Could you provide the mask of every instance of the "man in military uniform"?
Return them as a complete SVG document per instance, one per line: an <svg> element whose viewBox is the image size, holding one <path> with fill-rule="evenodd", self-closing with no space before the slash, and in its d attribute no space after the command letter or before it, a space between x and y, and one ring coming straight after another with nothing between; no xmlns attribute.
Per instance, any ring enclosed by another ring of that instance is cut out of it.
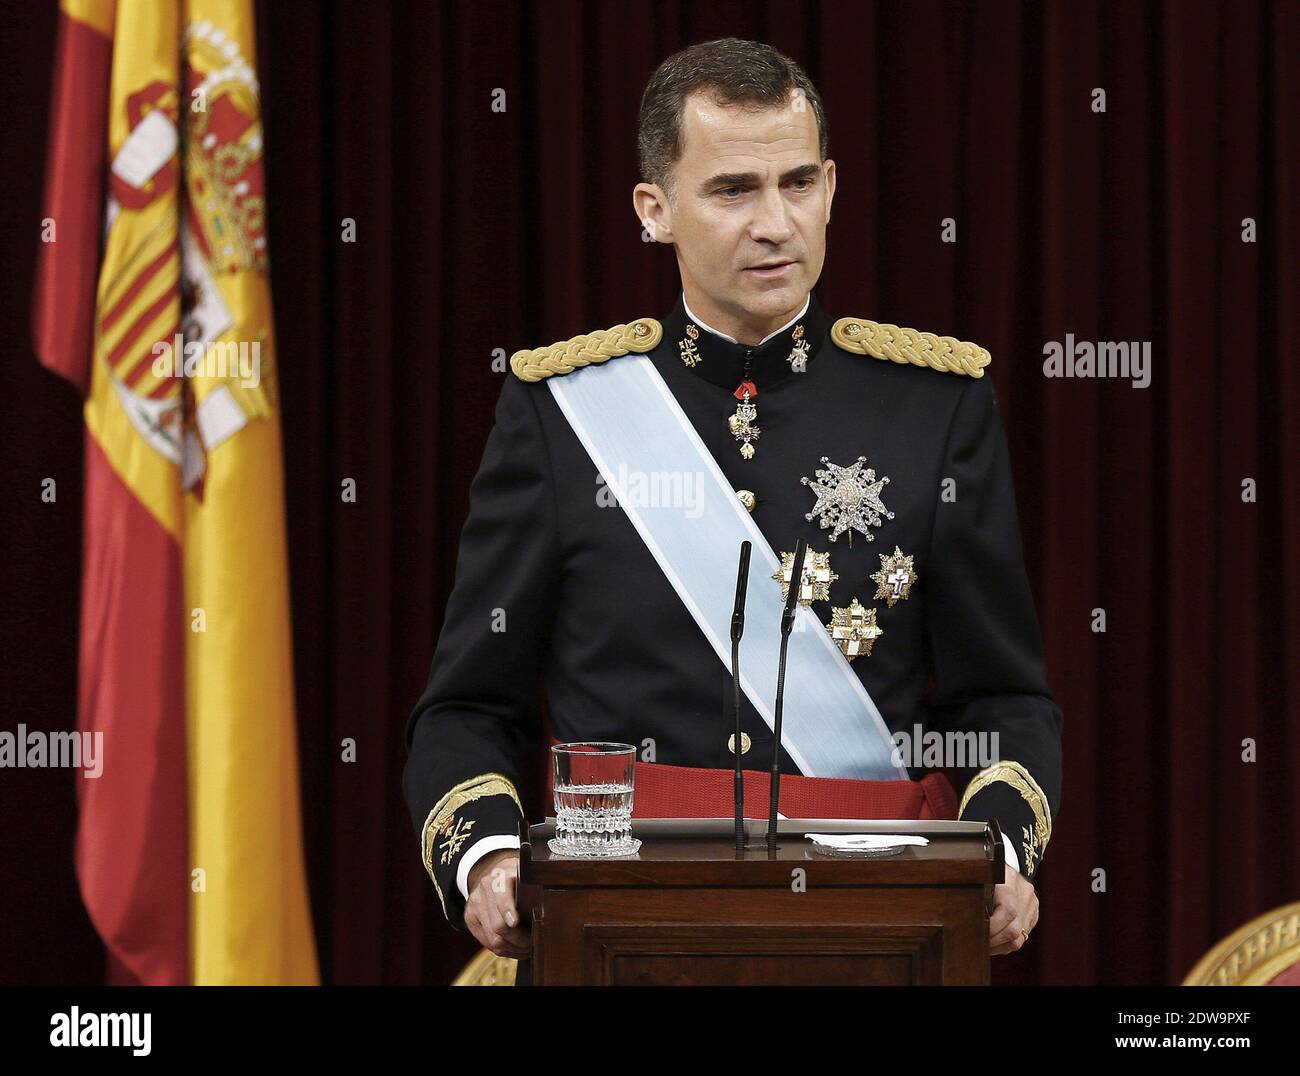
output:
<svg viewBox="0 0 1300 1076"><path fill-rule="evenodd" d="M811 291L821 273L836 177L820 98L800 67L765 45L729 39L692 46L665 61L647 86L641 108L639 146L644 181L634 188L635 209L649 235L675 249L683 287L676 305L661 321L645 317L514 356L472 495L455 577L428 684L409 721L405 788L425 863L448 919L500 955L527 957L530 937L515 907L521 774L544 745L538 685L546 685L549 739L629 742L671 777L672 796L698 804L698 778L733 767L737 749L747 769L766 769L774 749L769 696L753 686L742 700L743 735L735 743L732 682L725 644L738 548L717 535L747 533L755 540L749 601L779 602L792 581L791 554L802 537L810 546L799 593L806 651L792 648L780 763L816 811L823 791L896 786L869 765L872 735L915 729L997 735L997 757L986 766L958 765L960 800L932 797L929 814L1000 822L1008 863L989 928L993 955L1020 949L1039 916L1034 884L1059 803L1061 715L1046 687L1038 628L1023 563L1007 448L982 347L859 318L830 318ZM647 466L682 480L674 493L687 510L661 516L643 481ZM822 706L791 732L791 707L833 682L861 704ZM751 667L753 685L775 680L776 669ZM700 596L720 576L725 602Z"/></svg>

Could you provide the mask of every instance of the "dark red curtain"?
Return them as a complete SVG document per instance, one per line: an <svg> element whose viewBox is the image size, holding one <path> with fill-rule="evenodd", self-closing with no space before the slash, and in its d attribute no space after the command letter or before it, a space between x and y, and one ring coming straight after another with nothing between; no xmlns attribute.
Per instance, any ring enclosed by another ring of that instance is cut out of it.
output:
<svg viewBox="0 0 1300 1076"><path fill-rule="evenodd" d="M446 982L475 947L443 926L401 799L402 721L423 684L452 578L459 532L509 352L669 308L678 285L670 250L643 243L631 206L637 105L646 79L662 58L689 43L732 34L765 40L802 62L824 94L839 182L820 296L830 309L973 339L991 349L1052 686L1066 716L1064 799L1040 882L1042 923L1025 953L993 961L995 983L1176 983L1210 943L1257 913L1300 896L1300 564L1300 388L1294 357L1300 317L1300 5L1289 3L549 3L262 3L260 61L269 173L273 278L281 361L306 839L322 967L329 983ZM0 79L6 174L0 467L8 489L0 549L5 598L0 640L11 727L71 728L74 722L81 422L73 395L35 365L26 338L54 17L23 4L9 14ZM6 772L2 976L7 981L97 981L103 962L72 880L73 777L50 771ZM1150 387L1118 379L1046 379L1043 345L1074 339L1152 342ZM60 480L56 505L39 500L44 476ZM341 501L343 480L356 480L356 503ZM357 741L357 761L341 761L346 737ZM944 218L955 221L956 243L941 241Z"/></svg>

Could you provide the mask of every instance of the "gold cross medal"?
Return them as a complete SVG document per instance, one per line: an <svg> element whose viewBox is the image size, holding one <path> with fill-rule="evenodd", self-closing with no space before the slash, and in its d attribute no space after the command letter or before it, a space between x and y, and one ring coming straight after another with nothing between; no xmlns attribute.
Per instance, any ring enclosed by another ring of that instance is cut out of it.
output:
<svg viewBox="0 0 1300 1076"><path fill-rule="evenodd" d="M757 394L757 389L753 382L746 380L732 393L740 402L734 414L728 418L728 427L734 438L741 442L740 452L743 458L750 459L756 454L752 442L758 439L762 430L753 424L757 416L756 405L751 401Z"/></svg>
<svg viewBox="0 0 1300 1076"><path fill-rule="evenodd" d="M840 577L830 569L830 552L817 553L809 548L806 557L797 600L801 605L810 606L813 601L830 601L829 585ZM781 583L781 598L783 603L788 597L794 565L794 553L781 552L781 568L770 577Z"/></svg>
<svg viewBox="0 0 1300 1076"><path fill-rule="evenodd" d="M876 610L864 608L855 597L848 608L833 608L829 633L850 662L863 653L870 656L874 643L884 632L876 623Z"/></svg>
<svg viewBox="0 0 1300 1076"><path fill-rule="evenodd" d="M886 600L889 607L893 607L897 601L909 599L911 585L916 582L918 575L913 569L913 556L902 554L900 547L896 545L893 555L879 554L882 568L869 577L879 585L874 600Z"/></svg>

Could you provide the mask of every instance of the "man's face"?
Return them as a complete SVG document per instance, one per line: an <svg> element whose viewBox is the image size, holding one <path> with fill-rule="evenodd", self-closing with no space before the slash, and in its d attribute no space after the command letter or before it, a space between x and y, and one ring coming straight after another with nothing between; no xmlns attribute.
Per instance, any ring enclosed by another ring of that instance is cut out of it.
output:
<svg viewBox="0 0 1300 1076"><path fill-rule="evenodd" d="M641 218L654 225L657 240L674 243L688 303L697 314L724 332L737 326L774 328L794 315L821 274L825 254L825 236L835 185L835 162L821 162L816 117L808 102L794 91L785 107L750 112L743 106L718 106L705 90L687 97L682 118L683 152L674 166L674 203L669 204L657 185L638 184L635 199Z"/></svg>

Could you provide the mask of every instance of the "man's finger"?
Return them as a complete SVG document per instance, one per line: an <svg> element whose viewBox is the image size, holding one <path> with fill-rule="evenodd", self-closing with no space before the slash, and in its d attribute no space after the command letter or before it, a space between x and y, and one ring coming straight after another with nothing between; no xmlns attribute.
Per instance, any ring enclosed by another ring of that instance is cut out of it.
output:
<svg viewBox="0 0 1300 1076"><path fill-rule="evenodd" d="M490 893L485 895L487 905L492 909L494 927L500 919L499 931L504 934L509 931L518 929L521 925L520 917L512 893Z"/></svg>
<svg viewBox="0 0 1300 1076"><path fill-rule="evenodd" d="M1036 897L1035 897L1029 910L1028 921L1026 928L1032 933L1036 927L1039 919L1040 903Z"/></svg>
<svg viewBox="0 0 1300 1076"><path fill-rule="evenodd" d="M484 881L488 890L486 895L490 902L499 907L508 927L518 926L520 919L516 907L515 894L517 875L514 870L507 870L499 866L493 870Z"/></svg>
<svg viewBox="0 0 1300 1076"><path fill-rule="evenodd" d="M995 939L1008 926L1015 916L1015 909L1009 899L1000 899L996 905L990 919L990 940ZM997 890L1005 887L995 887L995 896ZM1007 897L1010 893L1004 893L1003 898Z"/></svg>
<svg viewBox="0 0 1300 1076"><path fill-rule="evenodd" d="M489 932L495 935L504 936L509 927L505 919L505 910L499 903L498 895L481 889L475 894L480 898L481 904L480 916L485 927Z"/></svg>
<svg viewBox="0 0 1300 1076"><path fill-rule="evenodd" d="M489 941L490 934L483 927L472 902L467 904L464 920L466 926L472 935L481 945L490 948Z"/></svg>
<svg viewBox="0 0 1300 1076"><path fill-rule="evenodd" d="M519 957L531 955L531 934L519 925L519 918L514 905L513 886L502 886L499 879L489 875L481 881L471 897L476 916L481 925L482 936L476 935L482 944L498 955ZM512 917L516 923L513 927L509 921ZM466 921L468 925L469 919L467 911Z"/></svg>
<svg viewBox="0 0 1300 1076"><path fill-rule="evenodd" d="M524 928L520 927L508 928L502 936L505 941L515 947L531 955L532 947L531 933Z"/></svg>
<svg viewBox="0 0 1300 1076"><path fill-rule="evenodd" d="M1018 915L1009 922L1003 929L996 934L991 936L990 941L991 951L995 949L1004 948L1008 951L1017 951L1023 944L1022 929L1023 921Z"/></svg>
<svg viewBox="0 0 1300 1076"><path fill-rule="evenodd" d="M493 908L493 913L490 923L492 932L506 943L515 947L531 951L531 934L527 929L521 926L509 926L505 919L504 914L506 910L497 906Z"/></svg>
<svg viewBox="0 0 1300 1076"><path fill-rule="evenodd" d="M497 932L510 943L531 952L531 934L528 928L521 924L511 887L510 891L494 892L490 895L490 902L501 921L501 926L497 928Z"/></svg>
<svg viewBox="0 0 1300 1076"><path fill-rule="evenodd" d="M492 936L490 943L485 946L496 955L518 959L526 959L532 955L531 948L514 944L507 939L499 936Z"/></svg>
<svg viewBox="0 0 1300 1076"><path fill-rule="evenodd" d="M990 946L996 946L1013 942L1021 937L1022 920L1018 915L1008 921L1001 929L990 935Z"/></svg>
<svg viewBox="0 0 1300 1076"><path fill-rule="evenodd" d="M497 955L511 957L518 959L527 959L532 957L532 950L531 946L519 945L512 943L503 938L500 943L501 948L493 950Z"/></svg>
<svg viewBox="0 0 1300 1076"><path fill-rule="evenodd" d="M520 958L531 955L531 947L529 943L519 938L514 929L507 927L501 914L490 899L480 888L472 896L465 915L465 921L474 937L487 949L499 956Z"/></svg>
<svg viewBox="0 0 1300 1076"><path fill-rule="evenodd" d="M485 945L498 955L520 958L530 956L532 952L530 936L525 933L518 928L504 928L488 932L489 940Z"/></svg>

